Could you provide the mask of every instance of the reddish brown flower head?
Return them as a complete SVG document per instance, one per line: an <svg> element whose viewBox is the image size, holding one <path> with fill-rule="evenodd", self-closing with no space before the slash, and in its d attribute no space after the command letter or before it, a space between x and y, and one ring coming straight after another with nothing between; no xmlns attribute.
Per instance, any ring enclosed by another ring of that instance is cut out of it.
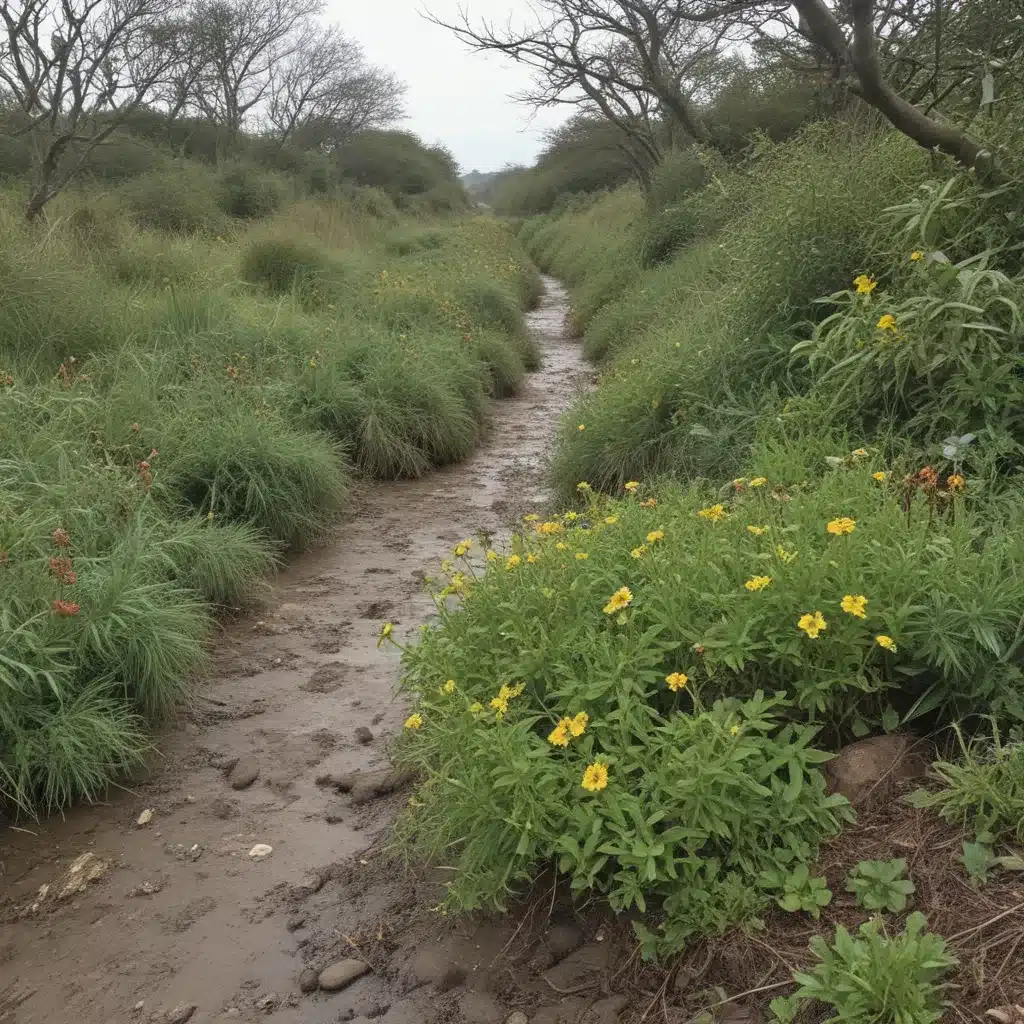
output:
<svg viewBox="0 0 1024 1024"><path fill-rule="evenodd" d="M71 540L70 536L66 530L62 528L58 528L53 531L52 536L52 541L53 545L59 548L67 548L71 546Z"/></svg>
<svg viewBox="0 0 1024 1024"><path fill-rule="evenodd" d="M153 448L151 451L149 458L151 459L154 458L159 455L159 453L157 449Z"/></svg>
<svg viewBox="0 0 1024 1024"><path fill-rule="evenodd" d="M53 610L56 615L64 617L72 617L77 615L80 610L80 605L75 602L67 601L58 599L53 601Z"/></svg>
<svg viewBox="0 0 1024 1024"><path fill-rule="evenodd" d="M938 473L929 465L920 470L918 477L922 487L929 489L936 487L938 483Z"/></svg>
<svg viewBox="0 0 1024 1024"><path fill-rule="evenodd" d="M141 430L140 424L136 422L131 424L130 429L135 432L137 432Z"/></svg>
<svg viewBox="0 0 1024 1024"><path fill-rule="evenodd" d="M143 473L150 469L150 462L143 460L138 463L138 469Z"/></svg>
<svg viewBox="0 0 1024 1024"><path fill-rule="evenodd" d="M699 643L695 643L692 647L692 649L695 653L699 655L703 655L706 650L705 646Z"/></svg>
<svg viewBox="0 0 1024 1024"><path fill-rule="evenodd" d="M60 582L65 583L72 584L77 581L77 577L73 570L72 562L70 558L62 557L53 557L49 559L49 566L51 571Z"/></svg>

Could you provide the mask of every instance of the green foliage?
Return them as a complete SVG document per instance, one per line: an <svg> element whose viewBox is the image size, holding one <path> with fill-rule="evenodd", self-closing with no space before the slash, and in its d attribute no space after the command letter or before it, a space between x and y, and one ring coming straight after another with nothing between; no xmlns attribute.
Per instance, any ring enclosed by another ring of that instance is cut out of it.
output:
<svg viewBox="0 0 1024 1024"><path fill-rule="evenodd" d="M892 913L902 912L907 904L907 898L916 891L914 883L904 877L906 862L904 858L897 858L889 861L860 861L848 876L846 889L855 895L858 905L869 911L887 910Z"/></svg>
<svg viewBox="0 0 1024 1024"><path fill-rule="evenodd" d="M837 927L834 942L830 946L820 935L811 938L811 950L819 961L809 972L794 972L794 979L800 985L791 1003L773 1002L773 1010L781 1011L777 1019L792 1019L792 1009L797 1001L813 1000L831 1006L835 1014L827 1019L858 1024L865 1021L903 1022L907 1024L931 1024L941 1018L945 1010L940 979L957 962L947 951L943 938L925 931L928 922L922 914L914 913L908 918L903 932L890 937L879 919L866 922L854 937L842 926Z"/></svg>
<svg viewBox="0 0 1024 1024"><path fill-rule="evenodd" d="M1024 841L1024 745L1017 738L1004 742L997 727L993 725L991 740L980 736L966 740L958 726L955 731L960 745L960 759L956 761L937 761L931 769L940 787L933 790L921 790L912 795L914 806L935 808L944 819L956 823L961 823L975 835Z"/></svg>
<svg viewBox="0 0 1024 1024"><path fill-rule="evenodd" d="M781 893L776 898L778 905L787 912L805 911L815 919L820 918L821 908L831 903L832 893L823 877L812 876L807 863L800 863L791 871L775 868L762 873L760 882L765 889Z"/></svg>
<svg viewBox="0 0 1024 1024"><path fill-rule="evenodd" d="M294 290L307 295L321 282L328 272L328 261L322 249L313 244L282 238L269 238L252 241L244 251L241 268L241 278L249 283L261 285L272 294L286 294Z"/></svg>
<svg viewBox="0 0 1024 1024"><path fill-rule="evenodd" d="M455 159L442 147L427 147L413 134L401 131L374 131L362 131L337 147L334 155L343 178L363 186L371 186L382 189L394 199L406 195L421 195L446 184L454 184L458 187Z"/></svg>
<svg viewBox="0 0 1024 1024"><path fill-rule="evenodd" d="M217 235L228 231L228 220L218 205L217 182L212 173L195 165L181 164L169 168L141 175L122 187L122 195L127 210L138 225L163 231L191 234L198 233Z"/></svg>
<svg viewBox="0 0 1024 1024"><path fill-rule="evenodd" d="M255 219L268 217L279 209L283 200L283 184L272 175L254 168L241 165L226 170L220 174L218 206L224 213L236 218Z"/></svg>

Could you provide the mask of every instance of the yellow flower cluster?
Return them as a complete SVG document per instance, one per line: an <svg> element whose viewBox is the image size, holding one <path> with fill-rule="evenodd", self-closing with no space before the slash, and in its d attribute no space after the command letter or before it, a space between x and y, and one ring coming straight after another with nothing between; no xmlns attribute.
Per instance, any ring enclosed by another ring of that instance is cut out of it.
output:
<svg viewBox="0 0 1024 1024"><path fill-rule="evenodd" d="M840 517L829 521L826 527L828 533L837 536L852 534L856 527L856 521L849 517Z"/></svg>
<svg viewBox="0 0 1024 1024"><path fill-rule="evenodd" d="M525 688L524 684L520 683L511 687L504 683L500 688L498 695L492 699L489 703L490 708L495 711L499 718L508 711L510 700L521 695Z"/></svg>
<svg viewBox="0 0 1024 1024"><path fill-rule="evenodd" d="M698 511L698 516L709 521L717 523L727 518L728 514L723 504L716 504Z"/></svg>
<svg viewBox="0 0 1024 1024"><path fill-rule="evenodd" d="M866 608L868 601L867 597L863 595L845 595L840 603L843 611L852 616L863 619L866 618Z"/></svg>
<svg viewBox="0 0 1024 1024"><path fill-rule="evenodd" d="M585 712L580 712L572 717L564 717L560 719L555 728L548 736L548 742L555 746L567 747L571 738L582 736L589 722L589 715Z"/></svg>
<svg viewBox="0 0 1024 1024"><path fill-rule="evenodd" d="M586 768L581 782L581 787L590 792L597 792L606 788L608 784L609 774L607 765L599 761L595 761Z"/></svg>
<svg viewBox="0 0 1024 1024"><path fill-rule="evenodd" d="M633 493L640 487L640 483L637 481L630 481L624 484L624 488L628 493Z"/></svg>
<svg viewBox="0 0 1024 1024"><path fill-rule="evenodd" d="M647 545L640 545L637 547L633 548L631 552L631 556L635 559L639 559L643 557L647 550Z"/></svg>
<svg viewBox="0 0 1024 1024"><path fill-rule="evenodd" d="M771 585L772 579L770 576L758 575L747 580L744 585L748 591L755 592L762 590Z"/></svg>
<svg viewBox="0 0 1024 1024"><path fill-rule="evenodd" d="M404 722L404 728L408 730L417 730L421 728L424 723L422 715L418 712L410 715Z"/></svg>
<svg viewBox="0 0 1024 1024"><path fill-rule="evenodd" d="M473 542L472 539L465 539L456 544L453 550L454 557L464 557L469 552L472 547Z"/></svg>
<svg viewBox="0 0 1024 1024"><path fill-rule="evenodd" d="M877 286L877 281L873 278L865 274L861 274L856 277L853 282L856 288L858 294L870 295Z"/></svg>
<svg viewBox="0 0 1024 1024"><path fill-rule="evenodd" d="M560 532L563 528L562 524L555 521L547 521L538 524L535 528L537 534L542 535L550 535Z"/></svg>
<svg viewBox="0 0 1024 1024"><path fill-rule="evenodd" d="M814 639L818 637L820 633L828 628L826 620L820 611L815 611L812 613L807 613L801 616L797 624L799 629L805 632L809 638Z"/></svg>
<svg viewBox="0 0 1024 1024"><path fill-rule="evenodd" d="M610 615L626 608L633 602L633 595L629 587L623 586L616 591L609 599L603 610L605 614Z"/></svg>
<svg viewBox="0 0 1024 1024"><path fill-rule="evenodd" d="M755 536L763 536L767 531L767 527L756 525L748 525L746 528L748 532Z"/></svg>
<svg viewBox="0 0 1024 1024"><path fill-rule="evenodd" d="M512 554L506 560L506 570L514 570L521 562L521 557L517 554Z"/></svg>
<svg viewBox="0 0 1024 1024"><path fill-rule="evenodd" d="M679 672L674 672L666 677L666 683L671 691L676 692L683 690L689 681L688 677L685 673Z"/></svg>
<svg viewBox="0 0 1024 1024"><path fill-rule="evenodd" d="M665 535L661 529L652 531L647 534L647 543L654 543L663 540Z"/></svg>

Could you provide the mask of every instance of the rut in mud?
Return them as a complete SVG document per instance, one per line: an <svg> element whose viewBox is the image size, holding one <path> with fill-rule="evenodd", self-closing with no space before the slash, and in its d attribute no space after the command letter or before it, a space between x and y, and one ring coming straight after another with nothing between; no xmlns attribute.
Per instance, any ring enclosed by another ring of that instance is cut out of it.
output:
<svg viewBox="0 0 1024 1024"><path fill-rule="evenodd" d="M327 996L301 997L297 980L303 966L347 944L342 932L357 925L336 916L317 932L296 908L314 894L324 909L364 904L371 888L334 876L331 894L321 890L330 871L387 834L395 800L360 806L315 781L320 776L385 767L387 737L400 727L404 711L393 695L398 663L393 651L375 646L382 620L395 622L397 636L410 635L434 610L421 582L455 541L480 531L495 532L544 501L544 471L558 416L587 378L577 346L564 336L565 292L549 279L546 296L528 321L544 352L544 369L530 376L523 396L494 405L491 431L471 460L419 480L367 488L355 517L340 524L335 542L294 562L279 578L265 612L228 626L215 647L213 676L178 729L161 740L150 778L101 807L79 808L66 818L0 834L0 912L4 923L0 954L0 1021L90 1024L174 1019L176 1006L194 1022L263 1018L308 1024L347 1019L343 1005ZM386 902L409 883L378 881L376 890ZM266 857L249 856L257 843L273 847ZM80 892L77 879L95 876Z"/></svg>

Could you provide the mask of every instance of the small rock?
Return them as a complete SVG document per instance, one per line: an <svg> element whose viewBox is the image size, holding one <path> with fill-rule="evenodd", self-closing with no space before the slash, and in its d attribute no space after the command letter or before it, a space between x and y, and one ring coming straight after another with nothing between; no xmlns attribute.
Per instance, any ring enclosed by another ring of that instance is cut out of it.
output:
<svg viewBox="0 0 1024 1024"><path fill-rule="evenodd" d="M142 827L147 825L152 821L154 814L154 809L148 808L141 812L136 821L137 826Z"/></svg>
<svg viewBox="0 0 1024 1024"><path fill-rule="evenodd" d="M248 789L259 776L259 767L252 758L240 758L229 774L228 780L232 788L236 790Z"/></svg>
<svg viewBox="0 0 1024 1024"><path fill-rule="evenodd" d="M548 948L557 959L562 959L580 947L583 940L583 933L576 925L569 923L561 923L552 927L546 937L546 944Z"/></svg>
<svg viewBox="0 0 1024 1024"><path fill-rule="evenodd" d="M435 990L439 993L444 993L463 984L467 976L467 971L465 967L459 964L453 964L449 965L439 977L435 980Z"/></svg>
<svg viewBox="0 0 1024 1024"><path fill-rule="evenodd" d="M363 961L349 958L335 963L321 971L318 978L318 983L321 990L330 992L339 991L370 971L369 965Z"/></svg>
<svg viewBox="0 0 1024 1024"><path fill-rule="evenodd" d="M165 1018L165 1024L184 1024L191 1019L197 1007L193 1004L180 1004L172 1010L168 1012Z"/></svg>
<svg viewBox="0 0 1024 1024"><path fill-rule="evenodd" d="M162 890L162 882L145 881L140 884L129 891L127 895L130 897L155 895Z"/></svg>
<svg viewBox="0 0 1024 1024"><path fill-rule="evenodd" d="M273 851L273 847L267 844L259 843L252 847L248 855L250 858L257 859L262 859L270 855Z"/></svg>
<svg viewBox="0 0 1024 1024"><path fill-rule="evenodd" d="M307 994L316 990L319 985L319 977L316 971L308 967L300 973L299 980L299 986L301 991Z"/></svg>
<svg viewBox="0 0 1024 1024"><path fill-rule="evenodd" d="M136 1013L144 1009L145 1004L144 1000L139 1000L134 1006L133 1008Z"/></svg>
<svg viewBox="0 0 1024 1024"><path fill-rule="evenodd" d="M371 730L366 726L358 726L354 732L355 738L363 745L373 742L374 736Z"/></svg>
<svg viewBox="0 0 1024 1024"><path fill-rule="evenodd" d="M226 773L231 771L239 761L239 757L227 755L212 756L209 762L212 767Z"/></svg>
<svg viewBox="0 0 1024 1024"><path fill-rule="evenodd" d="M291 933L303 927L306 922L306 916L297 916L289 919L286 923L286 930Z"/></svg>
<svg viewBox="0 0 1024 1024"><path fill-rule="evenodd" d="M926 774L928 761L912 736L900 733L891 733L857 741L846 746L824 767L833 791L840 793L856 806L864 804L869 799L881 801L891 799L898 784Z"/></svg>
<svg viewBox="0 0 1024 1024"><path fill-rule="evenodd" d="M272 992L256 1001L255 1008L269 1014L275 1010L280 1002L280 999L276 993Z"/></svg>
<svg viewBox="0 0 1024 1024"><path fill-rule="evenodd" d="M515 1011L506 1019L505 1024L528 1024L528 1020L525 1014L521 1011Z"/></svg>

